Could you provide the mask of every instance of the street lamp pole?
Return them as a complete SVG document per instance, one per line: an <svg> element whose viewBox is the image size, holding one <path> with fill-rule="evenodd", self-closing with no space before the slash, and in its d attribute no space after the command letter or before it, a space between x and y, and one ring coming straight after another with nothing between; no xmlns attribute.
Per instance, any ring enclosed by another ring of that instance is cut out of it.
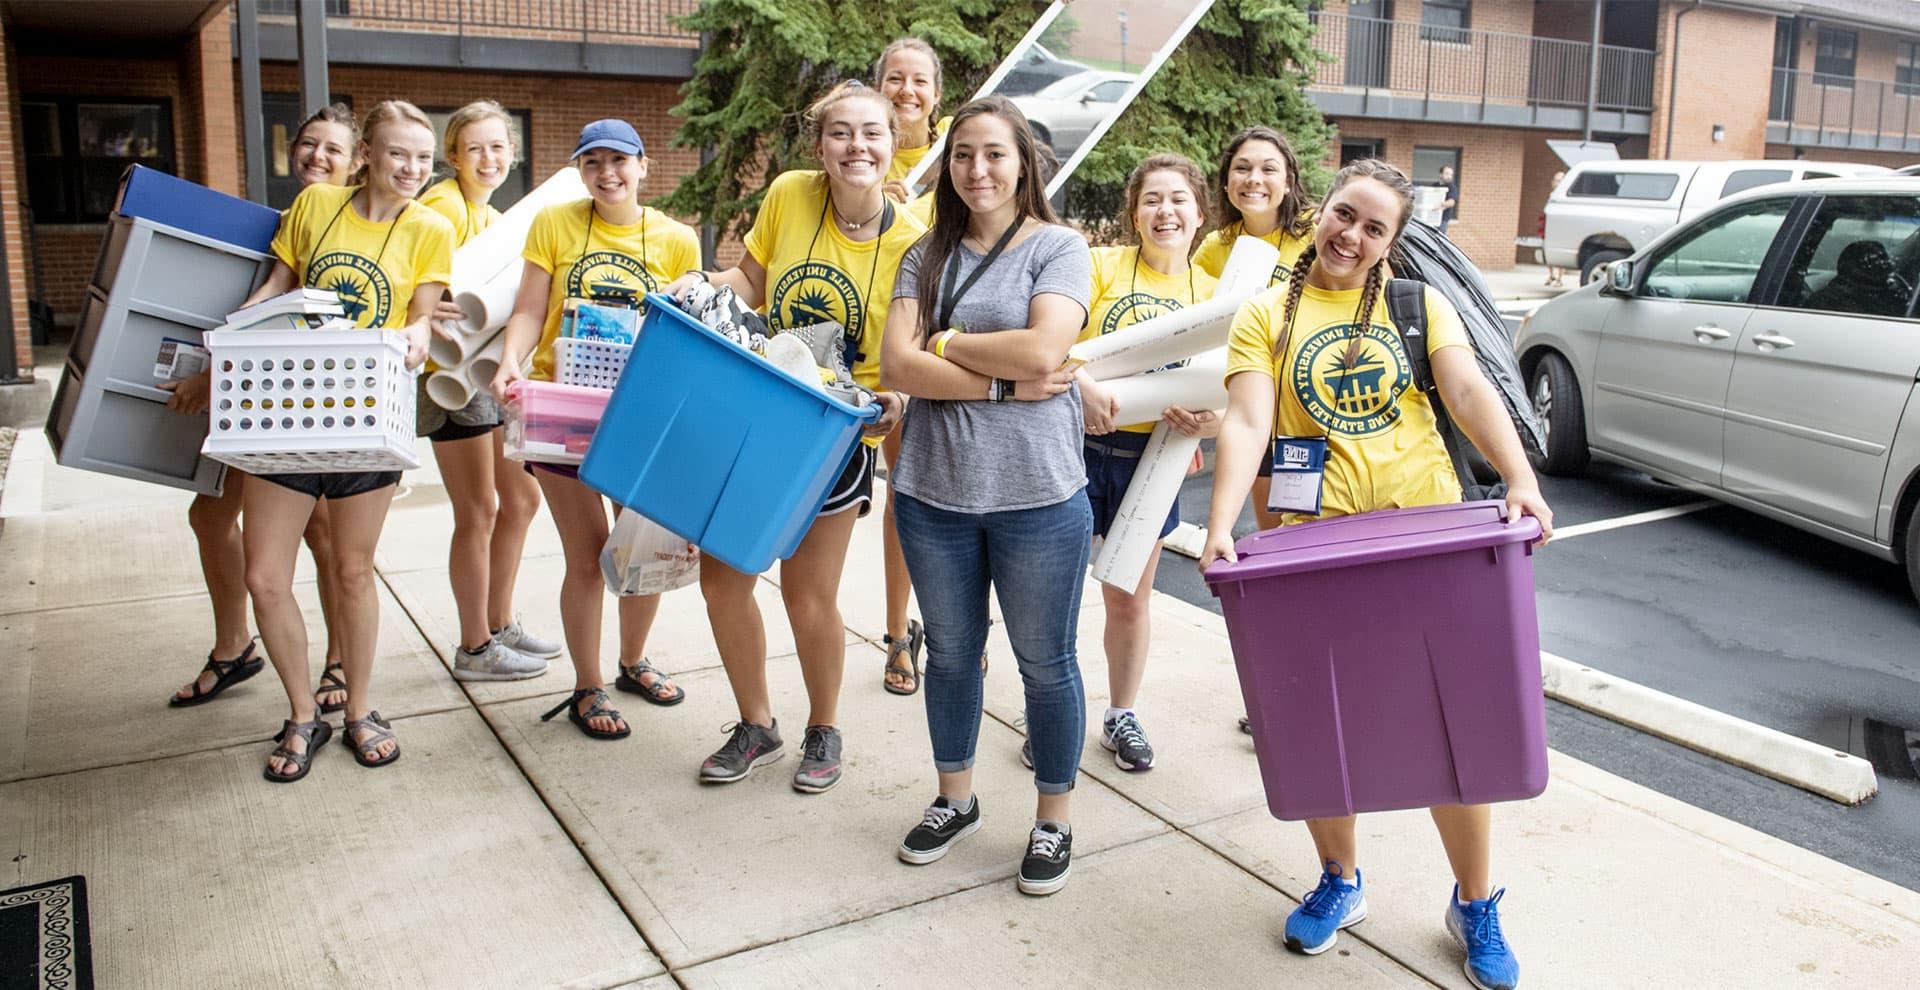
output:
<svg viewBox="0 0 1920 990"><path fill-rule="evenodd" d="M1127 56L1128 28L1128 14L1124 9L1117 12L1117 18L1119 26L1119 43L1121 71L1127 71L1128 67Z"/></svg>

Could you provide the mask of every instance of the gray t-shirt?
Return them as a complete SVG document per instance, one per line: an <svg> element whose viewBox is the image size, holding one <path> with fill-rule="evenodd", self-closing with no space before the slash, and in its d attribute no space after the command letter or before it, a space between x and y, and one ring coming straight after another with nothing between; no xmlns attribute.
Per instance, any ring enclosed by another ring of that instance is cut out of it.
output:
<svg viewBox="0 0 1920 990"><path fill-rule="evenodd" d="M911 400L903 425L901 458L891 481L896 490L950 512L980 513L1038 508L1065 501L1086 484L1082 450L1083 418L1078 386L1043 402L968 400ZM1063 295L1088 307L1093 269L1089 247L1081 235L1064 226L1048 226L1003 253L956 305L951 324L969 334L1030 327L1030 300L1043 292ZM915 298L924 241L908 251L900 265L893 298ZM963 283L985 258L962 245L957 280ZM937 298L920 300L921 306L939 306Z"/></svg>

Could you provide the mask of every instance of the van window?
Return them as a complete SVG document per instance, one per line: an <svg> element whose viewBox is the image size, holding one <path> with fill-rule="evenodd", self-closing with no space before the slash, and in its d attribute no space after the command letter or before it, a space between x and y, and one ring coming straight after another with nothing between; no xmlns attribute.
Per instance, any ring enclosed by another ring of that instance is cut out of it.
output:
<svg viewBox="0 0 1920 990"><path fill-rule="evenodd" d="M1731 173L1721 191L1720 195L1723 199L1748 189L1789 180L1792 174L1789 169L1743 169Z"/></svg>
<svg viewBox="0 0 1920 990"><path fill-rule="evenodd" d="M1803 178L1808 179L1826 179L1836 178L1840 177L1836 173L1810 171L1804 174Z"/></svg>
<svg viewBox="0 0 1920 990"><path fill-rule="evenodd" d="M1827 198L1809 226L1790 267L1777 304L1782 307L1847 313L1864 316L1901 318L1907 316L1920 270L1920 199L1910 196L1839 196Z"/></svg>
<svg viewBox="0 0 1920 990"><path fill-rule="evenodd" d="M1661 201L1671 197L1679 182L1679 176L1669 173L1648 173L1589 171L1577 176L1568 191L1568 196Z"/></svg>
<svg viewBox="0 0 1920 990"><path fill-rule="evenodd" d="M1748 203L1707 218L1651 256L1642 289L1642 294L1661 298L1728 303L1745 303L1772 244L1794 200L1782 197Z"/></svg>

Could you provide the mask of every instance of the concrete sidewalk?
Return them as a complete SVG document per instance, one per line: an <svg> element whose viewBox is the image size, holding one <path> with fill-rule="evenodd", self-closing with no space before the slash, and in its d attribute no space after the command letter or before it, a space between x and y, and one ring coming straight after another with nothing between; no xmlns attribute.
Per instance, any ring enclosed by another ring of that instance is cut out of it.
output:
<svg viewBox="0 0 1920 990"><path fill-rule="evenodd" d="M787 786L795 755L727 788L701 788L694 772L735 714L696 589L667 596L648 652L686 686L687 702L664 710L616 695L635 731L626 742L591 742L566 722L536 719L572 687L564 663L532 682L460 686L447 673L455 626L444 557L452 516L432 465L409 474L380 549L383 594L377 706L394 721L406 758L370 772L330 745L298 786L269 786L258 774L286 704L270 671L206 706L174 711L164 699L198 667L211 631L181 493L56 467L38 430L21 433L0 504L0 761L0 889L82 874L90 889L94 963L100 986L675 987L1126 985L1467 986L1439 919L1451 882L1435 833L1422 812L1376 815L1361 820L1372 917L1322 958L1289 955L1277 935L1285 915L1318 878L1305 828L1268 818L1219 617L1167 597L1155 601L1155 647L1141 709L1161 760L1153 772L1125 774L1091 738L1075 803L1076 876L1059 896L1027 899L1011 883L1031 820L1031 779L1018 762L1022 697L1010 650L996 632L978 779L987 826L937 865L904 867L892 851L934 792L921 702L882 691L879 516L859 523L842 594L849 649L842 705L848 777L828 795L800 796ZM1856 987L1909 985L1920 950L1920 896L1556 754L1546 795L1496 810L1497 865L1507 931L1532 987ZM558 636L559 545L545 515L535 521L519 595L529 625ZM795 750L806 704L776 586L762 585L776 706ZM1099 598L1090 588L1080 630L1090 712L1106 705ZM322 634L309 575L301 576L315 643Z"/></svg>

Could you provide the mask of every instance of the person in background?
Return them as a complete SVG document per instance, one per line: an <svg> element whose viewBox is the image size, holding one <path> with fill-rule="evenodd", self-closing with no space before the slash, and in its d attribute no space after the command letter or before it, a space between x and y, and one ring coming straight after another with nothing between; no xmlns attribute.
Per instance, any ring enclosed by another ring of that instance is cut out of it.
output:
<svg viewBox="0 0 1920 990"><path fill-rule="evenodd" d="M1443 166L1440 171L1439 184L1444 190L1444 197L1441 204L1442 209L1439 230L1443 237L1447 235L1451 224L1457 216L1459 200L1459 188L1455 176L1455 169L1451 166Z"/></svg>
<svg viewBox="0 0 1920 990"><path fill-rule="evenodd" d="M1555 266L1549 265L1545 284L1549 287L1562 287L1565 270ZM1554 191L1557 191L1566 178L1565 170L1559 170L1554 174L1549 195L1550 200ZM1540 219L1540 235L1544 239L1546 232L1546 215L1543 209Z"/></svg>
<svg viewBox="0 0 1920 990"><path fill-rule="evenodd" d="M283 725L263 773L270 782L301 780L331 732L309 690L306 624L292 589L296 549L318 499L329 499L339 585L339 621L346 633L342 650L346 692L344 734L356 761L367 767L385 766L400 758L400 748L390 725L371 705L371 679L378 633L379 605L372 559L400 471L258 474L244 487L246 583L265 644L288 695L293 714ZM318 183L305 188L283 216L270 250L276 260L265 282L243 305L253 305L300 287L354 286L364 303L350 319L372 332L395 331L405 336L409 369L424 363L429 320L450 278L453 231L445 219L413 201L433 172L435 137L430 120L409 102L388 100L370 110L361 131L359 183L343 189Z"/></svg>
<svg viewBox="0 0 1920 990"><path fill-rule="evenodd" d="M1413 186L1402 172L1378 160L1362 160L1341 169L1319 213L1313 244L1299 258L1286 288L1259 294L1240 308L1232 326L1226 375L1229 401L1216 449L1216 477L1200 569L1236 558L1231 530L1253 481L1257 461L1270 458L1276 440L1283 437L1327 445L1321 490L1271 506L1286 524L1395 508L1456 503L1463 495L1428 397L1418 387L1384 391L1364 409L1333 405L1330 397L1343 393L1344 371L1362 363L1385 370L1382 381L1408 381L1409 366L1385 301L1386 259L1413 212ZM1507 481L1506 518L1537 517L1545 539L1551 536L1551 516L1504 405L1481 371L1458 313L1443 294L1426 289L1429 359L1440 395L1453 420ZM1491 886L1491 820L1488 805L1432 807L1431 813L1457 881L1446 908L1446 929L1465 950L1464 970L1476 988L1507 990L1518 985L1518 961L1503 936L1498 908L1505 891ZM1339 932L1367 916L1354 816L1307 821L1323 872L1319 884L1285 920L1285 942L1291 950L1314 956L1334 947ZM1307 609L1344 608L1365 622L1369 602L1300 602ZM1341 360L1304 361L1303 352L1345 355Z"/></svg>
<svg viewBox="0 0 1920 990"><path fill-rule="evenodd" d="M516 680L539 676L563 648L528 632L513 613L513 592L529 525L541 504L538 483L519 464L504 459L499 405L490 393L478 391L463 410L442 410L426 393L424 374L416 401L418 434L429 438L455 518L449 553L449 575L459 620L459 642L453 645L453 674L457 680ZM456 249L484 230L501 214L488 201L507 178L517 157L509 115L497 102L486 100L465 105L450 115L443 138L442 154L455 173L421 195L421 204L445 216L454 227ZM463 314L458 306L444 298L435 311L435 333L454 334Z"/></svg>
<svg viewBox="0 0 1920 990"><path fill-rule="evenodd" d="M1087 242L1059 222L1045 197L1046 173L1028 121L1011 101L997 95L970 102L956 113L935 190L934 228L902 261L883 347L882 384L913 396L903 426L902 456L894 477L903 550L917 586L927 634L926 707L939 793L896 852L913 866L934 862L982 823L972 776L982 712L989 589L996 589L1023 684L1038 803L1016 884L1023 893L1046 896L1064 887L1070 872L1072 831L1067 818L1085 732L1085 704L1076 649L1076 623L1093 527L1079 451L1083 434L1079 391L1062 364L1086 321L1092 271Z"/></svg>
<svg viewBox="0 0 1920 990"><path fill-rule="evenodd" d="M196 495L187 510L214 616L215 642L200 673L168 700L173 707L187 707L211 701L226 689L255 675L266 666L248 629L244 550L240 524L246 472L228 467L221 495ZM296 130L288 149L289 170L304 188L316 184L344 186L354 170L360 131L358 122L346 106L334 103L315 112ZM325 499L317 502L303 537L315 561L316 589L329 638L317 700L324 712L336 712L345 704L345 683L340 677L344 631L337 622L338 576L332 562L332 539ZM211 381L211 371L197 378L161 386L173 392L167 408L194 416L206 414Z"/></svg>
<svg viewBox="0 0 1920 990"><path fill-rule="evenodd" d="M1125 184L1123 226L1134 245L1094 248L1091 318L1080 339L1090 339L1202 302L1214 295L1217 279L1189 263L1189 253L1206 219L1207 178L1197 165L1180 155L1156 154L1139 163ZM1160 548L1154 546L1138 586L1128 591L1102 583L1105 653L1108 667L1109 706L1102 720L1101 742L1122 770L1145 771L1154 766L1154 752L1135 708L1151 644L1150 607ZM1083 402L1086 435L1082 452L1096 538L1108 536L1156 423L1117 424L1114 417L1118 404L1113 392L1081 371L1076 375ZM1187 436L1210 436L1218 430L1218 417L1211 411L1193 412L1176 407L1166 410L1164 420ZM1177 500L1157 534L1162 539L1180 523Z"/></svg>
<svg viewBox="0 0 1920 990"><path fill-rule="evenodd" d="M701 253L694 229L639 202L649 165L640 136L627 121L606 118L584 126L572 157L590 198L547 206L534 219L522 254L525 264L514 311L508 322L500 370L491 385L496 398L505 403L508 387L519 380L553 381L555 374L555 341L559 337L564 303L570 297L592 297L599 280L649 292L698 267ZM563 632L574 669L575 689L570 697L542 717L549 719L564 711L579 730L593 739L624 739L632 731L605 691L601 654L601 623L606 587L598 559L612 529L604 497L582 483L571 465L529 463L526 467L539 483L562 543L566 569L560 593ZM660 603L658 594L618 598L620 638L616 687L656 705L669 706L684 701L684 691L646 659L644 648ZM531 375L522 369L531 356Z"/></svg>

